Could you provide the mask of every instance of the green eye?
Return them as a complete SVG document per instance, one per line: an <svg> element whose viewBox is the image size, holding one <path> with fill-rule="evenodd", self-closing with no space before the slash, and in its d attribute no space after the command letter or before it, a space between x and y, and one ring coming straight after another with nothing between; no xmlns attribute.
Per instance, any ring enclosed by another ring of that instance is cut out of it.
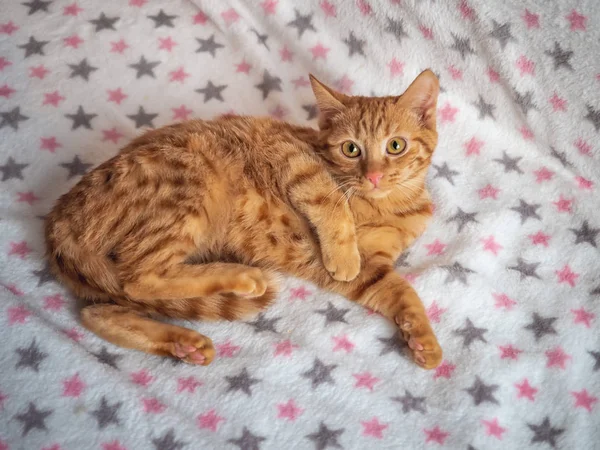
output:
<svg viewBox="0 0 600 450"><path fill-rule="evenodd" d="M403 154L407 149L407 143L405 139L397 137L389 140L387 144L386 149L387 153L397 156Z"/></svg>
<svg viewBox="0 0 600 450"><path fill-rule="evenodd" d="M360 148L354 143L351 141L347 141L342 144L342 152L346 157L353 158L360 156L361 152Z"/></svg>

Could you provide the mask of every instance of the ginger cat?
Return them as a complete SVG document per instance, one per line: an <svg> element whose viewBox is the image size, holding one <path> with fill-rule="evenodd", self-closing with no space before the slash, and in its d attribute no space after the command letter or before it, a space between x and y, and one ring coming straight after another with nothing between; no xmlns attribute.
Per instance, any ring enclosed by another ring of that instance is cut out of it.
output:
<svg viewBox="0 0 600 450"><path fill-rule="evenodd" d="M320 112L319 131L266 118L226 116L212 121L193 120L153 130L132 141L120 153L87 174L71 191L61 197L47 219L46 232L49 262L55 273L76 295L94 302L81 310L82 322L87 328L114 344L160 355L170 355L195 364L209 365L215 353L210 339L192 330L154 320L155 316L210 320L237 320L266 308L276 296L276 274L282 272L303 278L377 311L398 325L415 362L428 370L440 365L442 353L417 293L394 269L394 263L403 250L424 231L432 211L424 180L437 142L436 111L439 82L429 69L420 74L402 96L374 98L345 96L310 78Z"/></svg>

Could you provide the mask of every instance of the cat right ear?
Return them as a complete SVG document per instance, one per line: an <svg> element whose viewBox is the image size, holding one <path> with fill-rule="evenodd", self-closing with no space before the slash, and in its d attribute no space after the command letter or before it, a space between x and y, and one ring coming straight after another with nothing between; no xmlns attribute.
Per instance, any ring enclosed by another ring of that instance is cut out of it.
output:
<svg viewBox="0 0 600 450"><path fill-rule="evenodd" d="M339 93L320 82L320 81L311 74L309 76L312 87L320 113L319 116L319 127L322 129L328 126L332 117L346 109L345 103L349 99L346 95Z"/></svg>
<svg viewBox="0 0 600 450"><path fill-rule="evenodd" d="M400 97L401 101L405 106L410 108L417 112L426 126L431 129L436 129L436 113L437 101L439 93L439 82L437 77L431 70L427 69L422 72L417 77Z"/></svg>

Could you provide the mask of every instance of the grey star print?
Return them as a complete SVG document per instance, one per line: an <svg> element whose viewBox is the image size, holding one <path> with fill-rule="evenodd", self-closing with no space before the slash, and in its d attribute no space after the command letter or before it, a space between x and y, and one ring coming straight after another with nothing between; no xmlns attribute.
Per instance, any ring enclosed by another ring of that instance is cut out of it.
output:
<svg viewBox="0 0 600 450"><path fill-rule="evenodd" d="M536 342L540 340L544 336L550 334L557 334L556 330L554 329L553 324L557 319L556 317L549 317L545 318L541 316L537 313L533 313L532 318L532 322L524 327L526 329L531 331L534 335Z"/></svg>
<svg viewBox="0 0 600 450"><path fill-rule="evenodd" d="M519 202L519 206L508 208L516 212L520 215L521 220L521 224L523 224L530 218L541 220L541 217L537 213L537 209L542 205L538 204L530 204L520 198Z"/></svg>
<svg viewBox="0 0 600 450"><path fill-rule="evenodd" d="M551 153L550 151L551 156L552 156L560 161L564 168L565 167L572 167L572 165L568 160L565 152L558 152L554 147L550 147Z"/></svg>
<svg viewBox="0 0 600 450"><path fill-rule="evenodd" d="M105 396L102 396L100 403L97 408L97 409L89 413L97 420L98 429L102 430L112 424L119 426L121 425L118 415L119 410L122 405L122 402L117 402L110 404L107 400Z"/></svg>
<svg viewBox="0 0 600 450"><path fill-rule="evenodd" d="M326 426L322 420L319 425L319 429L315 432L306 436L310 440L315 444L315 450L324 450L329 447L338 448L342 448L338 440L338 438L344 433L345 429L331 429Z"/></svg>
<svg viewBox="0 0 600 450"><path fill-rule="evenodd" d="M595 110L592 106L588 105L586 105L586 107L588 111L588 113L584 118L593 124L594 128L597 133L600 129L600 110Z"/></svg>
<svg viewBox="0 0 600 450"><path fill-rule="evenodd" d="M476 53L473 50L470 45L470 40L466 38L461 38L454 34L452 34L454 41L453 45L450 48L459 52L463 60L464 60L467 55Z"/></svg>
<svg viewBox="0 0 600 450"><path fill-rule="evenodd" d="M149 127L154 128L153 120L158 116L158 114L150 113L146 113L144 108L140 105L137 114L127 115L127 117L134 121L136 128L139 128L145 126Z"/></svg>
<svg viewBox="0 0 600 450"><path fill-rule="evenodd" d="M348 37L342 41L347 45L349 52L348 56L351 57L355 54L359 54L360 55L365 56L364 51L364 46L367 41L359 39L353 34L355 33L351 31Z"/></svg>
<svg viewBox="0 0 600 450"><path fill-rule="evenodd" d="M265 331L269 331L274 333L278 332L274 325L282 318L277 317L275 318L266 318L265 313L260 313L257 317L253 322L248 322L246 323L254 328L255 333L257 333Z"/></svg>
<svg viewBox="0 0 600 450"><path fill-rule="evenodd" d="M546 443L555 448L557 439L565 430L560 428L556 428L551 425L547 415L540 424L527 424L530 430L534 432L534 435L531 440L531 443Z"/></svg>
<svg viewBox="0 0 600 450"><path fill-rule="evenodd" d="M487 344L487 340L484 338L484 334L488 331L484 328L479 328L475 326L469 318L467 317L465 327L460 329L454 330L454 334L463 337L463 348L470 348L471 344L475 341L480 341Z"/></svg>
<svg viewBox="0 0 600 450"><path fill-rule="evenodd" d="M398 258L395 264L395 267L409 267L410 265L408 262L408 258L410 254L410 251L404 251Z"/></svg>
<svg viewBox="0 0 600 450"><path fill-rule="evenodd" d="M453 262L455 263L451 265L440 266L448 272L448 274L444 282L447 284L451 282L458 281L465 285L468 285L468 275L475 272L457 262Z"/></svg>
<svg viewBox="0 0 600 450"><path fill-rule="evenodd" d="M19 360L15 366L15 368L19 368L26 367L30 368L38 373L40 365L49 355L40 350L38 346L35 337L27 348L20 347L15 350L19 357Z"/></svg>
<svg viewBox="0 0 600 450"><path fill-rule="evenodd" d="M515 101L520 107L524 115L528 114L529 110L538 110L537 105L533 101L533 91L528 91L522 94L515 90L514 93L515 97Z"/></svg>
<svg viewBox="0 0 600 450"><path fill-rule="evenodd" d="M580 228L578 229L572 228L568 229L575 234L575 244L587 243L596 248L597 246L596 240L596 236L600 233L600 228L590 228L587 220L584 220Z"/></svg>
<svg viewBox="0 0 600 450"><path fill-rule="evenodd" d="M261 443L267 439L265 437L253 434L247 427L243 427L242 436L236 439L229 439L227 442L231 443L237 446L242 450L260 450Z"/></svg>
<svg viewBox="0 0 600 450"><path fill-rule="evenodd" d="M5 126L9 126L15 130L18 130L19 126L19 122L27 121L29 117L21 114L20 107L16 107L11 110L6 112L0 112L0 116L2 120L0 123L0 129L4 128Z"/></svg>
<svg viewBox="0 0 600 450"><path fill-rule="evenodd" d="M600 295L600 285L594 289L590 292L590 295Z"/></svg>
<svg viewBox="0 0 600 450"><path fill-rule="evenodd" d="M266 34L261 34L255 29L250 30L255 34L257 38L257 42L261 45L262 45L268 50L270 50L268 44L267 45L268 35Z"/></svg>
<svg viewBox="0 0 600 450"><path fill-rule="evenodd" d="M313 14L303 15L296 9L294 9L295 19L288 23L288 26L296 29L298 33L298 38L301 38L305 31L309 30L312 31L316 31L315 27L313 26L312 21Z"/></svg>
<svg viewBox="0 0 600 450"><path fill-rule="evenodd" d="M53 412L52 410L39 410L33 402L29 402L27 411L14 416L16 420L20 422L23 426L22 436L26 436L31 430L35 429L44 431L48 431L45 421Z"/></svg>
<svg viewBox="0 0 600 450"><path fill-rule="evenodd" d="M426 406L425 402L426 398L424 397L416 397L412 395L409 391L405 389L405 395L401 397L399 396L390 399L401 404L402 404L402 413L406 414L412 411L416 411L422 414L426 414Z"/></svg>
<svg viewBox="0 0 600 450"><path fill-rule="evenodd" d="M43 48L50 41L37 41L32 35L26 44L19 45L18 48L21 48L25 50L25 54L24 57L27 58L32 55L38 54L45 55Z"/></svg>
<svg viewBox="0 0 600 450"><path fill-rule="evenodd" d="M187 444L186 442L178 440L175 436L174 429L170 428L162 437L158 438L153 438L152 443L155 449L156 450L182 450Z"/></svg>
<svg viewBox="0 0 600 450"><path fill-rule="evenodd" d="M204 39L196 38L200 46L196 51L196 53L202 53L206 52L211 54L212 58L216 56L216 51L225 46L215 41L215 36L213 33L208 39Z"/></svg>
<svg viewBox="0 0 600 450"><path fill-rule="evenodd" d="M508 23L500 24L494 20L492 20L493 30L489 35L498 41L500 45L501 49L505 49L506 46L509 41L516 41L510 30L511 24Z"/></svg>
<svg viewBox="0 0 600 450"><path fill-rule="evenodd" d="M71 163L61 163L60 166L68 170L69 172L67 180L76 176L80 176L85 174L92 165L88 163L83 163L77 155L75 155Z"/></svg>
<svg viewBox="0 0 600 450"><path fill-rule="evenodd" d="M90 73L99 69L90 65L89 65L86 57L78 64L68 64L72 71L70 75L70 79L78 76L82 78L88 82Z"/></svg>
<svg viewBox="0 0 600 450"><path fill-rule="evenodd" d="M311 120L317 117L318 115L318 108L316 104L313 104L309 105L303 105L302 107L308 114L306 120Z"/></svg>
<svg viewBox="0 0 600 450"><path fill-rule="evenodd" d="M65 117L70 118L73 122L71 130L74 130L82 126L87 129L92 129L91 120L97 116L97 114L86 114L82 106L80 105L77 110L76 114L65 114Z"/></svg>
<svg viewBox="0 0 600 450"><path fill-rule="evenodd" d="M594 358L595 362L595 364L592 370L595 372L599 370L600 370L600 351L588 351L589 354Z"/></svg>
<svg viewBox="0 0 600 450"><path fill-rule="evenodd" d="M145 75L155 78L154 69L156 67L160 64L160 61L147 61L143 55L142 55L138 63L128 65L132 68L136 70L136 79L138 79Z"/></svg>
<svg viewBox="0 0 600 450"><path fill-rule="evenodd" d="M541 278L536 271L540 263L530 263L519 257L517 260L517 265L508 267L508 269L516 271L520 273L520 279L523 280L528 277L532 277L534 278L541 279Z"/></svg>
<svg viewBox="0 0 600 450"><path fill-rule="evenodd" d="M147 17L154 21L155 28L160 28L158 27L164 26L172 28L174 27L173 20L179 16L173 15L167 15L161 8L159 13L153 16L150 15Z"/></svg>
<svg viewBox="0 0 600 450"><path fill-rule="evenodd" d="M238 375L234 376L226 376L225 378L229 384L226 392L238 391L242 391L248 396L252 396L252 391L251 389L253 385L261 382L260 379L251 377L246 368L242 368L244 369Z"/></svg>
<svg viewBox="0 0 600 450"><path fill-rule="evenodd" d="M314 389L324 383L335 384L334 380L331 376L331 372L338 366L334 364L328 366L322 362L317 358L315 358L312 369L302 373L301 376L311 381L312 387Z"/></svg>
<svg viewBox="0 0 600 450"><path fill-rule="evenodd" d="M387 338L377 338L380 343L384 344L384 345L379 354L381 356L385 355L389 353L395 353L401 356L404 356L405 345L402 344L400 334L396 333L391 336Z"/></svg>
<svg viewBox="0 0 600 450"><path fill-rule="evenodd" d="M196 89L196 92L200 93L204 95L204 103L208 102L213 98L222 102L225 101L224 100L221 94L223 90L227 88L227 85L213 85L212 81L208 81L206 86L200 89Z"/></svg>
<svg viewBox="0 0 600 450"><path fill-rule="evenodd" d="M5 165L0 166L0 170L2 173L2 182L10 179L15 178L22 180L24 179L22 172L25 168L29 166L29 164L18 163L11 157L9 157Z"/></svg>
<svg viewBox="0 0 600 450"><path fill-rule="evenodd" d="M485 101L481 95L479 95L478 102L472 104L478 109L479 113L479 119L483 119L488 116L495 120L494 111L496 107L493 104L485 102Z"/></svg>
<svg viewBox="0 0 600 450"><path fill-rule="evenodd" d="M477 406L484 402L488 402L498 404L498 400L494 397L494 393L498 388L499 386L494 384L490 385L487 385L477 376L472 386L464 390L472 397L475 406Z"/></svg>
<svg viewBox="0 0 600 450"><path fill-rule="evenodd" d="M254 86L262 92L263 96L263 100L267 98L271 91L282 91L281 84L281 80L279 77L273 76L268 72L270 71L265 70L263 76L263 82Z"/></svg>
<svg viewBox="0 0 600 450"><path fill-rule="evenodd" d="M337 308L329 301L327 306L325 309L315 310L316 313L324 316L326 320L325 321L325 326L336 322L347 323L345 316L350 310L342 308Z"/></svg>
<svg viewBox="0 0 600 450"><path fill-rule="evenodd" d="M95 31L98 32L106 29L111 30L115 30L114 25L119 19L118 17L106 17L105 13L101 13L98 19L90 20L89 22L95 25Z"/></svg>
<svg viewBox="0 0 600 450"><path fill-rule="evenodd" d="M520 174L525 173L519 168L518 164L522 157L518 157L512 158L508 155L506 151L503 151L503 158L499 159L492 160L504 166L504 172L507 173L512 172L516 172Z"/></svg>
<svg viewBox="0 0 600 450"><path fill-rule="evenodd" d="M455 171L450 168L446 162L441 166L433 164L432 163L432 167L436 169L437 173L434 176L434 178L444 178L452 185L454 185L454 176L459 175L459 172Z"/></svg>
<svg viewBox="0 0 600 450"><path fill-rule="evenodd" d="M39 270L35 270L32 272L38 279L37 287L39 287L49 282L55 281L55 278L50 269L50 265L46 262L43 268Z"/></svg>
<svg viewBox="0 0 600 450"><path fill-rule="evenodd" d="M554 48L551 50L545 51L545 54L553 58L554 68L556 70L561 67L564 67L572 71L574 70L570 63L570 59L573 55L573 51L565 50L560 46L559 42L555 41L554 44Z"/></svg>
<svg viewBox="0 0 600 450"><path fill-rule="evenodd" d="M107 348L103 346L99 353L91 353L102 363L108 365L118 370L117 361L123 356L118 354L108 352Z"/></svg>
<svg viewBox="0 0 600 450"><path fill-rule="evenodd" d="M448 219L446 223L456 222L458 225L458 232L462 232L463 228L469 223L473 222L474 223L480 223L476 219L477 213L469 213L465 212L462 208L458 207L458 210L456 214Z"/></svg>
<svg viewBox="0 0 600 450"><path fill-rule="evenodd" d="M403 38L410 36L405 32L402 20L397 20L387 17L387 26L385 29L385 31L394 35L400 44Z"/></svg>
<svg viewBox="0 0 600 450"><path fill-rule="evenodd" d="M22 3L22 5L26 6L29 8L28 15L32 15L38 11L49 12L48 8L52 1L34 0L33 1Z"/></svg>

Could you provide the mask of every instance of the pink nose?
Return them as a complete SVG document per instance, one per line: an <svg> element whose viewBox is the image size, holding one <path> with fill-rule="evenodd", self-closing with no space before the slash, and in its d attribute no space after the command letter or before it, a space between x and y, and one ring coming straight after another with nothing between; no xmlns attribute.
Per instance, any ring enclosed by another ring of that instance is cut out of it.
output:
<svg viewBox="0 0 600 450"><path fill-rule="evenodd" d="M378 185L383 177L383 173L379 172L375 172L371 173L368 173L366 176L367 179L371 181L372 184L376 187L378 187Z"/></svg>

